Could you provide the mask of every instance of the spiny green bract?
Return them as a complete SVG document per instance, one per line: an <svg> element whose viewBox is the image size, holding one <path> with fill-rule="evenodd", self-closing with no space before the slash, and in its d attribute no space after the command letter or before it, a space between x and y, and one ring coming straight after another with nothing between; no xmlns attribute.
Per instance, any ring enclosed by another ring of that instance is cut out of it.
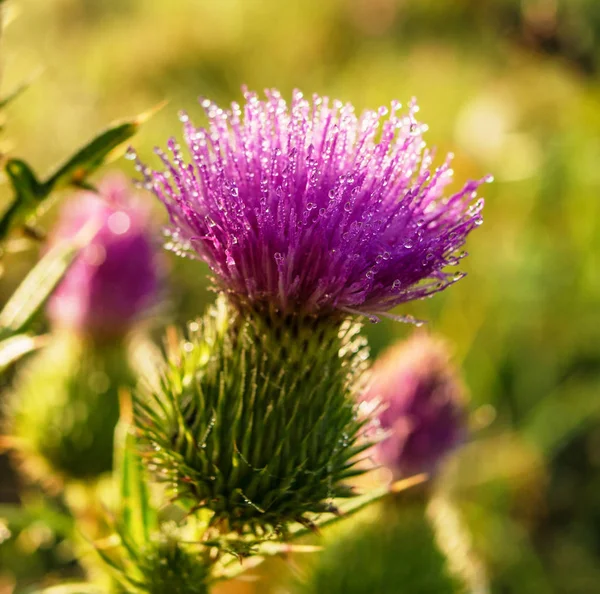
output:
<svg viewBox="0 0 600 594"><path fill-rule="evenodd" d="M208 591L206 586L207 570L205 565L199 561L198 556L184 550L177 541L166 538L156 544L152 550L148 551L140 568L144 576L144 582L148 594L204 594Z"/></svg>
<svg viewBox="0 0 600 594"><path fill-rule="evenodd" d="M451 573L447 560L437 545L435 534L425 515L424 504L415 502L407 504L391 501L368 511L331 534L325 533L324 550L312 559L307 574L292 591L297 594L466 594L467 590L462 582Z"/></svg>
<svg viewBox="0 0 600 594"><path fill-rule="evenodd" d="M357 417L353 390L357 389L367 356L365 343L358 335L359 326L347 320L289 315L281 316L276 312L241 311L222 302L198 324L194 324L189 342L183 341L179 354L171 357L159 389L139 397L137 404L137 422L148 448L149 465L158 477L171 483L179 497L214 512L213 522L223 529L260 531L285 528L287 521L304 520L307 513L333 511L332 498L352 495L352 490L343 480L363 471L355 467L356 456L369 445L358 440L364 422Z"/></svg>
<svg viewBox="0 0 600 594"><path fill-rule="evenodd" d="M8 430L15 439L17 454L22 461L25 472L33 478L46 482L54 480L91 480L112 469L114 431L119 415L118 389L124 386L131 389L133 380L124 348L120 346L97 348L70 333L57 333L46 348L29 361L16 383L16 387L8 405Z"/></svg>
<svg viewBox="0 0 600 594"><path fill-rule="evenodd" d="M196 551L188 550L178 539L177 534L159 533L145 549L136 553L136 558L128 561L134 565L128 567L119 577L120 585L115 586L116 592L129 594L133 592L141 594L207 594L208 566L204 557Z"/></svg>

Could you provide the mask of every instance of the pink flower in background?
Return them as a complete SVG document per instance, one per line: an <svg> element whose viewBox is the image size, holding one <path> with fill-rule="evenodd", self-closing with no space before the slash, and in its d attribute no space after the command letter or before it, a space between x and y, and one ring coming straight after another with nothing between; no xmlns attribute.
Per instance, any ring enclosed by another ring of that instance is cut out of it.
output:
<svg viewBox="0 0 600 594"><path fill-rule="evenodd" d="M457 372L451 364L448 348L444 341L422 332L417 332L411 338L388 349L376 362L373 368L372 381L365 397L369 401L377 401L377 415L381 428L390 435L376 445L376 455L379 462L391 469L396 478L424 472L432 473L446 454L462 443L466 437L466 421L465 390Z"/></svg>
<svg viewBox="0 0 600 594"><path fill-rule="evenodd" d="M155 300L158 288L158 274L155 250L148 227L147 211L138 204L125 178L118 175L106 177L99 187L99 193L81 192L69 200L63 207L52 241L56 241L73 236L89 221L98 221L100 228L92 241L84 249L52 296L48 306L48 315L56 326L69 328L99 339L117 338L125 334L139 317Z"/></svg>

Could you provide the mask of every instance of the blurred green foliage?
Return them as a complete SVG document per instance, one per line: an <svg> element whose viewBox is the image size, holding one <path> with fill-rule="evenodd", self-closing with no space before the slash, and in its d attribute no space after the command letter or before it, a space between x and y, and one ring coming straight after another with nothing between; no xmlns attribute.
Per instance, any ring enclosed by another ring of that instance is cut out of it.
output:
<svg viewBox="0 0 600 594"><path fill-rule="evenodd" d="M401 312L430 320L431 327L453 341L472 393L472 408L480 442L459 456L455 488L481 556L488 566L494 592L591 594L597 590L600 547L600 277L600 86L597 81L600 52L600 4L595 0L309 0L170 0L21 0L13 5L15 15L2 38L4 91L12 89L29 73L43 66L43 75L8 109L2 151L29 156L39 172L50 171L75 146L80 146L108 121L168 99L171 103L141 132L135 144L144 160L152 160L151 147L180 132L176 112L182 108L201 121L195 98L203 94L223 103L239 98L242 83L256 89L273 86L288 94L295 87L351 100L359 108L418 97L431 144L456 152L456 181L493 172L497 182L486 188L485 224L470 237L463 266L470 276L436 298L404 307ZM177 324L199 315L213 298L203 278L204 264L173 258L168 314ZM37 256L34 250L6 257L6 273L0 285L0 303L4 303ZM410 331L405 325L384 322L367 328L374 352ZM0 206L10 202L8 184L0 188ZM52 212L41 222L50 225ZM130 163L121 164L133 176ZM165 217L157 204L156 217ZM242 591L239 584L227 591Z"/></svg>
<svg viewBox="0 0 600 594"><path fill-rule="evenodd" d="M358 517L338 525L339 530L332 534L327 530L325 540L326 546L323 552L308 557L308 561L292 591L301 594L395 594L402 592L413 594L464 594L468 591L462 582L450 572L447 560L435 542L435 535L425 516L424 506L417 502L403 502L401 506L388 501L383 505L374 506Z"/></svg>

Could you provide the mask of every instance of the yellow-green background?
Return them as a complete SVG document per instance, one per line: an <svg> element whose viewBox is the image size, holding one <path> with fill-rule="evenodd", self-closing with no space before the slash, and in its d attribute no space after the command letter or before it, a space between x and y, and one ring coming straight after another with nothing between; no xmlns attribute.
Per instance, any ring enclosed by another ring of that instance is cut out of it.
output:
<svg viewBox="0 0 600 594"><path fill-rule="evenodd" d="M429 319L431 329L450 338L471 391L477 442L465 451L459 489L479 553L488 566L495 593L594 593L600 582L600 266L600 87L599 83L600 5L596 0L21 0L11 3L12 20L3 36L1 48L3 93L39 69L35 82L8 111L2 146L15 156L25 156L39 173L48 170L112 120L139 113L167 98L169 104L145 126L134 142L143 158L152 159L151 147L180 132L176 112L183 107L202 121L196 98L203 94L223 103L239 99L242 83L256 90L275 86L288 96L293 88L337 97L363 108L418 97L429 143L456 154L455 167L457 181L492 173L496 183L483 187L485 224L470 237L463 268L469 275L445 293L398 310ZM184 320L200 313L211 298L196 263L172 258L168 301L160 322ZM34 250L10 259L0 292L3 301L37 255ZM375 352L412 329L387 321L367 328ZM132 165L123 159L114 164L134 176ZM0 205L8 198L6 186L1 186Z"/></svg>

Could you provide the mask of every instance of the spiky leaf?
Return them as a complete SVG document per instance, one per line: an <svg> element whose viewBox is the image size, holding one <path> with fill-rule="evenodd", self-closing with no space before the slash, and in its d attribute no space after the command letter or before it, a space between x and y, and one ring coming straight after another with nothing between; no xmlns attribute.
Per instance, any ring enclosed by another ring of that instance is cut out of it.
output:
<svg viewBox="0 0 600 594"><path fill-rule="evenodd" d="M20 159L9 159L5 165L5 170L10 181L14 197L12 202L0 219L0 241L4 240L10 231L14 228L27 225L37 215L40 208L53 191L67 186L86 187L86 179L90 175L110 158L118 148L136 133L140 126L154 111L151 111L131 120L117 123L101 133L81 148L56 169L46 180L41 181L27 163Z"/></svg>

